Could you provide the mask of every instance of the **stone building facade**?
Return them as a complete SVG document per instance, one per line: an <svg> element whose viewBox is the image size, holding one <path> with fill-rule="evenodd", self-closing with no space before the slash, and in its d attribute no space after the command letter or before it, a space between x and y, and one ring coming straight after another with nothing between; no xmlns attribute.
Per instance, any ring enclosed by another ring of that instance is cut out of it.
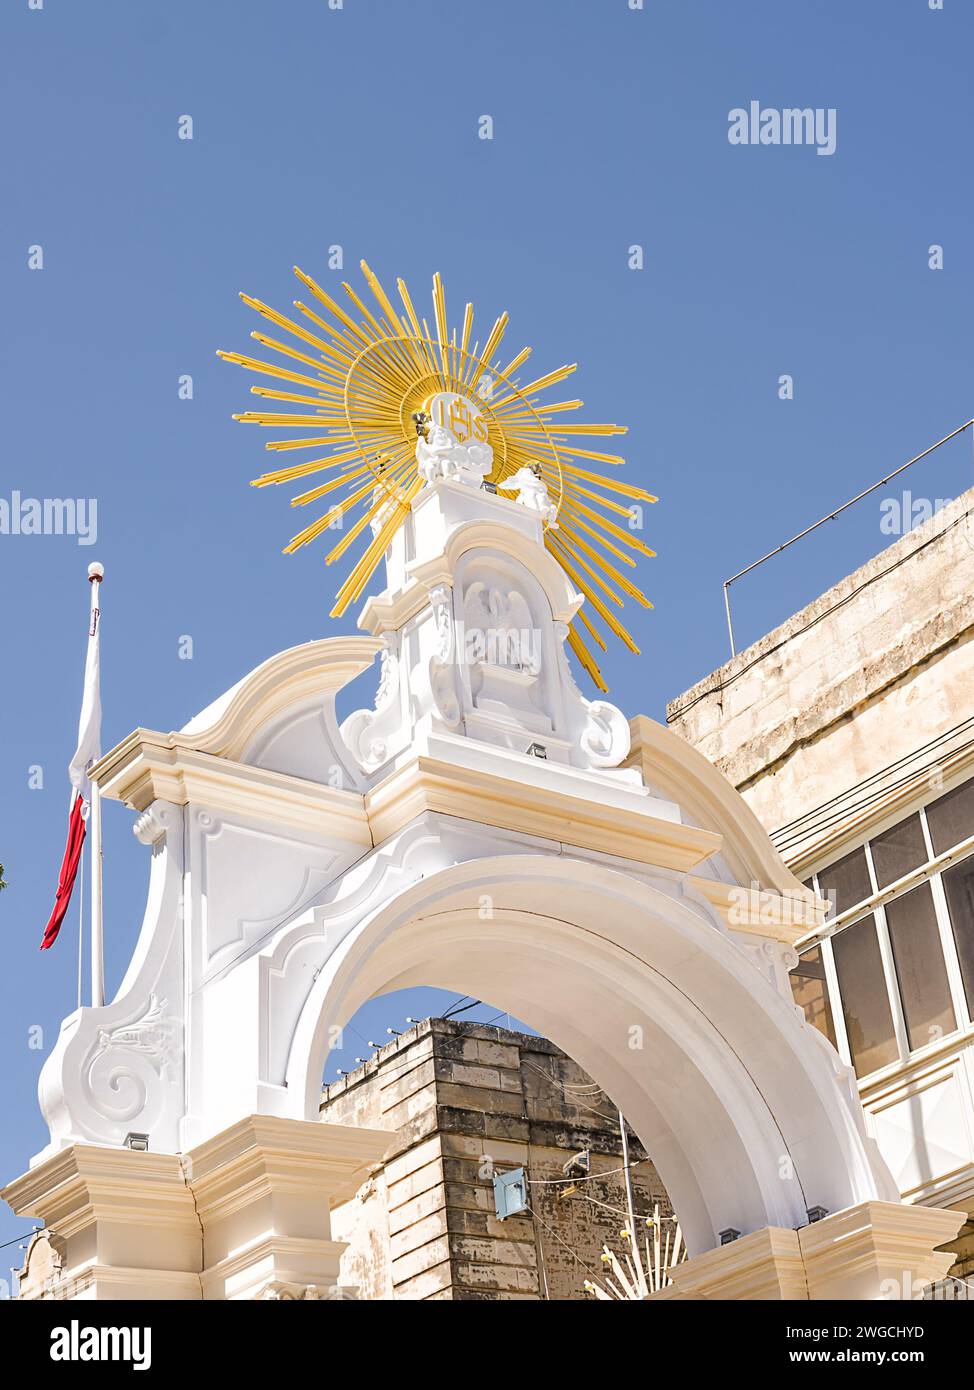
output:
<svg viewBox="0 0 974 1390"><path fill-rule="evenodd" d="M826 924L798 942L799 961L792 974L795 999L856 1072L868 1124L907 1201L974 1210L974 494L971 489L670 704L667 723L723 770L764 824L790 869L832 903ZM974 1274L974 1234L968 1225L955 1273Z"/></svg>
<svg viewBox="0 0 974 1390"><path fill-rule="evenodd" d="M492 1026L449 1019L429 1019L396 1038L356 1071L325 1088L320 1112L324 1122L392 1129L395 1136L384 1163L355 1196L331 1213L334 1238L350 1242L341 1263L341 1284L357 1287L362 1298L472 1301L581 1299L587 1277L602 1278L601 1251L606 1242L618 1252L627 1211L620 1129L615 1105L570 1058L546 1039ZM636 1139L631 1137L630 1158L637 1220L659 1206L665 1229L675 1228L663 1184ZM530 1212L498 1220L490 1175L519 1167L527 1171ZM575 1155L588 1151L591 1177L571 1184L563 1167Z"/></svg>

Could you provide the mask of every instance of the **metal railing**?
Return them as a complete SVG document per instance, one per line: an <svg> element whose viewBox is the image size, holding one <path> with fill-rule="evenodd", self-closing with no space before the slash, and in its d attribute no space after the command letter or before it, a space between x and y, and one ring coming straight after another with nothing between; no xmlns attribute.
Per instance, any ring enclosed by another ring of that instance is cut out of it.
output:
<svg viewBox="0 0 974 1390"><path fill-rule="evenodd" d="M973 426L974 422L972 418L878 481L741 570L723 582L724 598L732 658L737 654L734 635L730 599L730 586L814 531L895 478L912 466L928 456L940 447Z"/></svg>

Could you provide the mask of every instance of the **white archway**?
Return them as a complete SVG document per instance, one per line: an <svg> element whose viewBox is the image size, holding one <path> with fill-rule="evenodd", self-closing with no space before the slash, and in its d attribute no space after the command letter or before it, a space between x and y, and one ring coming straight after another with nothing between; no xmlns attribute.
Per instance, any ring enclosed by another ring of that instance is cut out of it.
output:
<svg viewBox="0 0 974 1390"><path fill-rule="evenodd" d="M290 1112L303 1119L316 1118L329 1035L372 996L422 983L483 997L532 1024L576 1059L621 1107L654 1160L681 1219L692 1255L717 1245L720 1230L800 1226L810 1205L834 1211L880 1195L855 1110L841 1094L828 1054L788 1002L760 975L738 946L685 902L616 869L584 859L521 854L467 863L434 873L366 917L327 959L306 997L292 1040L286 1075Z"/></svg>

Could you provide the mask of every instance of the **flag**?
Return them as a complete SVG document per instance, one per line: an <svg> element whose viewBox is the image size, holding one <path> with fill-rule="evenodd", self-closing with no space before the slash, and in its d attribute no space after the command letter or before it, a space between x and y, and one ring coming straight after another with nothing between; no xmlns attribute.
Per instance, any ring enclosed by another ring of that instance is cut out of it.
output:
<svg viewBox="0 0 974 1390"><path fill-rule="evenodd" d="M92 598L82 705L79 723L78 746L69 766L69 778L76 792L88 803L91 798L91 787L87 769L101 757L100 643L100 611L98 606L102 567L94 564L89 571Z"/></svg>
<svg viewBox="0 0 974 1390"><path fill-rule="evenodd" d="M75 798L70 814L68 836L59 878L54 907L46 927L40 950L50 949L56 939L69 905L80 860L86 833L85 821L83 817L84 800L79 793Z"/></svg>
<svg viewBox="0 0 974 1390"><path fill-rule="evenodd" d="M85 812L91 798L91 785L87 770L101 756L100 637L99 587L104 572L100 564L92 564L89 568L89 580L91 584L91 608L82 705L79 723L78 746L69 766L69 777L74 793L71 804L67 841L60 872L54 906L44 933L40 950L50 949L57 937L70 902L86 835Z"/></svg>

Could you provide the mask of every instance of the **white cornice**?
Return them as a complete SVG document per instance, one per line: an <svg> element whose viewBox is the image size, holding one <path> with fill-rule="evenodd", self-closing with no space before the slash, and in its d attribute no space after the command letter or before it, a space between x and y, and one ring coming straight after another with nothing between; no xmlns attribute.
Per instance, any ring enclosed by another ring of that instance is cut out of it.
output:
<svg viewBox="0 0 974 1390"><path fill-rule="evenodd" d="M308 1122L266 1115L250 1115L188 1152L194 1199L203 1221L223 1220L270 1193L326 1192L332 1205L352 1196L376 1164L380 1163L395 1134L353 1126Z"/></svg>
<svg viewBox="0 0 974 1390"><path fill-rule="evenodd" d="M635 791L628 796L614 788L611 795L582 794L558 786L559 777L553 768L543 784L420 754L406 763L366 794L366 807L375 843L383 842L425 811L433 811L686 873L721 849L721 835L652 815L652 801Z"/></svg>
<svg viewBox="0 0 974 1390"><path fill-rule="evenodd" d="M659 788L662 794L671 796L701 823L720 833L724 842L723 853L736 877L746 886L753 884L773 889L787 897L801 896L807 892L777 852L761 822L725 776L699 751L671 730L641 714L630 721L632 744L626 766L640 768L645 785Z"/></svg>
<svg viewBox="0 0 974 1390"><path fill-rule="evenodd" d="M320 837L328 837L370 848L372 841L361 794L187 749L181 736L137 729L93 767L90 773L106 797L119 800L141 812L158 799L181 805L196 803L223 812L265 820Z"/></svg>
<svg viewBox="0 0 974 1390"><path fill-rule="evenodd" d="M846 817L811 835L782 854L794 873L807 876L833 862L845 852L885 828L885 823L902 820L955 785L967 779L974 769L974 743L948 755L932 766L924 766L905 782L891 787L866 806L850 811Z"/></svg>
<svg viewBox="0 0 974 1390"><path fill-rule="evenodd" d="M265 661L178 732L170 734L171 746L189 749L238 760L256 732L282 711L312 696L330 697L371 665L382 644L378 641L367 637L348 636L316 640L286 650Z"/></svg>
<svg viewBox="0 0 974 1390"><path fill-rule="evenodd" d="M784 894L730 884L697 876L688 876L687 887L695 889L718 913L728 929L793 945L805 935L821 926L828 903L804 888L794 894Z"/></svg>

